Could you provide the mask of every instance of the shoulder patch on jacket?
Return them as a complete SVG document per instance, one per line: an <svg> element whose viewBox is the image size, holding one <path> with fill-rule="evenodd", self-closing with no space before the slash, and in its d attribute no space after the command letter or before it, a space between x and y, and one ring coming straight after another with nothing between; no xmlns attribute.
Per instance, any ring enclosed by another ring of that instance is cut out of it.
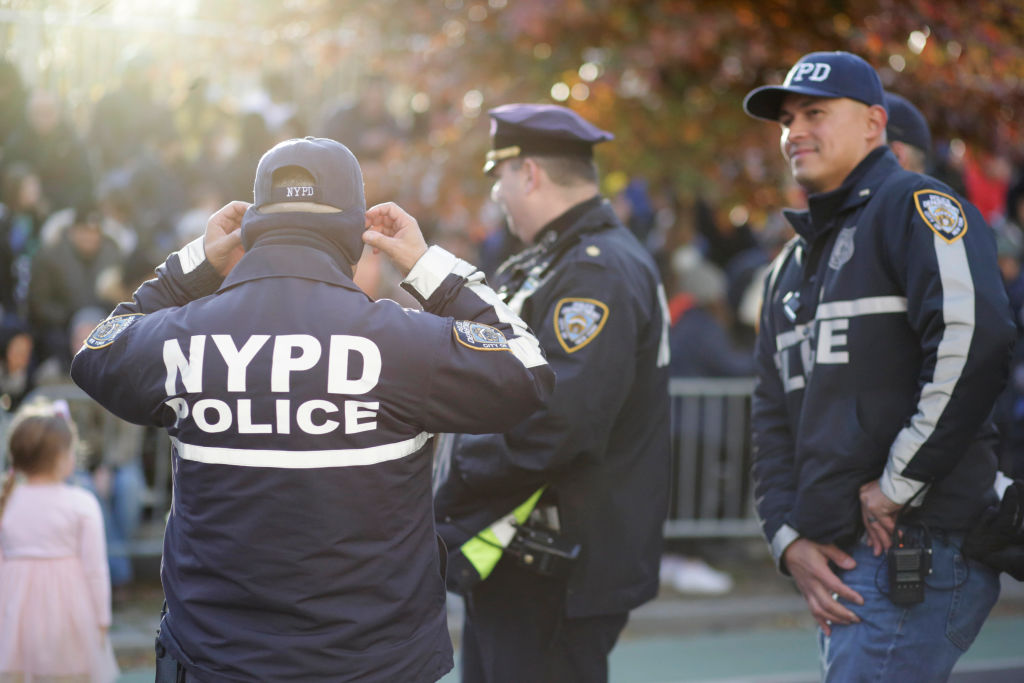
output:
<svg viewBox="0 0 1024 683"><path fill-rule="evenodd" d="M587 345L599 334L608 318L609 310L607 305L597 300L584 298L565 298L556 303L554 315L554 327L557 339L564 350L568 353L572 353Z"/></svg>
<svg viewBox="0 0 1024 683"><path fill-rule="evenodd" d="M921 190L914 193L914 199L916 207L923 220L937 235L950 244L961 238L968 228L964 211L962 206L958 200L950 195L934 190Z"/></svg>
<svg viewBox="0 0 1024 683"><path fill-rule="evenodd" d="M86 340L84 344L86 348L95 349L103 348L113 343L119 335L138 319L144 316L145 314L137 313L110 317L99 324L92 332Z"/></svg>
<svg viewBox="0 0 1024 683"><path fill-rule="evenodd" d="M472 349L490 351L500 350L509 351L510 347L504 335L500 330L485 324L472 321L456 320L453 326L453 333L458 342Z"/></svg>

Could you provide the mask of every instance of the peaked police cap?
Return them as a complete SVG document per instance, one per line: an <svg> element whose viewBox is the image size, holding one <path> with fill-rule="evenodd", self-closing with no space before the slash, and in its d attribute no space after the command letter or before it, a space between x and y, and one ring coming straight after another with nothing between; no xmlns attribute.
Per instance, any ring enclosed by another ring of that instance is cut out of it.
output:
<svg viewBox="0 0 1024 683"><path fill-rule="evenodd" d="M614 139L614 135L595 126L570 109L558 105L542 104L508 104L490 110L492 149L487 155L484 172L489 173L499 161L522 156L569 156L593 159L593 145Z"/></svg>

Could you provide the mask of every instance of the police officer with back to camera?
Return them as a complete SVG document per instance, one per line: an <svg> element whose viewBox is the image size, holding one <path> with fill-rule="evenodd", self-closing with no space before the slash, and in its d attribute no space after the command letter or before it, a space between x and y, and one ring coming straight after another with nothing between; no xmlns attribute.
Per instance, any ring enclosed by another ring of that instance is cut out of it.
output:
<svg viewBox="0 0 1024 683"><path fill-rule="evenodd" d="M768 277L757 346L758 378L753 405L755 495L762 526L781 569L793 577L817 622L824 677L828 680L944 681L960 655L969 647L999 594L998 573L961 553L965 529L992 498L996 465L989 412L1005 381L1014 332L996 261L993 235L975 207L933 178L901 169L885 138L887 115L879 76L863 59L846 52L808 53L791 69L783 85L755 88L743 102L748 115L780 123L782 152L798 182L809 194L807 211L785 213L798 234L775 261Z"/></svg>
<svg viewBox="0 0 1024 683"><path fill-rule="evenodd" d="M439 449L435 516L450 550L449 587L467 597L461 667L464 681L606 681L608 656L627 620L629 611L656 595L670 471L667 307L655 263L600 195L592 146L613 138L564 106L513 104L491 110L493 145L484 170L495 179L491 195L505 213L510 230L528 246L501 266L495 279L502 299L534 329L557 377L549 405L500 435L458 435L451 449Z"/></svg>
<svg viewBox="0 0 1024 683"><path fill-rule="evenodd" d="M255 205L233 202L211 216L205 235L169 257L156 274L91 334L71 368L75 381L112 412L135 423L166 426L173 445L173 502L165 534L161 576L167 603L158 638L158 681L435 681L453 667L447 628L442 556L431 514L431 435L439 431L493 432L507 429L542 406L554 381L535 337L484 282L479 270L435 246L428 250L415 220L392 203L366 209L358 161L344 145L329 139L306 138L282 142L263 155L256 172ZM364 241L392 258L427 312L407 310L390 301L372 302L351 280Z"/></svg>

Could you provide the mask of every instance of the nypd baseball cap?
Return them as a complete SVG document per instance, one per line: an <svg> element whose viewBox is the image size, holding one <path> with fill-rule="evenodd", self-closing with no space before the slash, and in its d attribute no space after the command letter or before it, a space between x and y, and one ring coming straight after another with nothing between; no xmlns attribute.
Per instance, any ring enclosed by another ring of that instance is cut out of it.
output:
<svg viewBox="0 0 1024 683"><path fill-rule="evenodd" d="M280 142L264 154L258 163L254 187L254 203L247 211L242 223L243 246L248 250L260 236L270 231L291 228L311 231L319 234L340 248L350 263L356 263L362 252L362 233L365 229L365 201L363 180L358 160L346 146L329 138L304 137ZM281 213L264 214L260 210L269 204L315 203L332 207L339 211L328 213L305 212L298 210ZM312 180L274 188L275 174L289 167L297 167L307 172Z"/></svg>
<svg viewBox="0 0 1024 683"><path fill-rule="evenodd" d="M744 110L753 117L773 121L777 121L783 98L792 93L824 98L848 98L870 105L886 106L881 81L875 69L859 56L846 52L812 52L802 57L789 71L782 86L763 86L755 89L746 96L743 103Z"/></svg>
<svg viewBox="0 0 1024 683"><path fill-rule="evenodd" d="M268 204L288 202L309 202L327 205L343 211L359 211L365 213L365 201L362 175L357 159L347 147L339 142L326 138L307 137L287 140L277 144L263 155L257 166L254 190L254 204L257 209ZM292 166L306 170L313 179L313 185L304 184L291 187L273 187L274 174L280 170Z"/></svg>
<svg viewBox="0 0 1024 683"><path fill-rule="evenodd" d="M905 143L926 153L930 152L932 146L930 128L924 116L913 104L903 97L894 93L886 92L885 97L889 116L886 127L888 142L898 141Z"/></svg>
<svg viewBox="0 0 1024 683"><path fill-rule="evenodd" d="M574 111L562 106L547 104L528 104L519 103L504 105L490 110L492 150L487 153L484 172L489 173L502 160L524 156L566 156L593 159L593 145L614 139L614 135L591 124Z"/></svg>

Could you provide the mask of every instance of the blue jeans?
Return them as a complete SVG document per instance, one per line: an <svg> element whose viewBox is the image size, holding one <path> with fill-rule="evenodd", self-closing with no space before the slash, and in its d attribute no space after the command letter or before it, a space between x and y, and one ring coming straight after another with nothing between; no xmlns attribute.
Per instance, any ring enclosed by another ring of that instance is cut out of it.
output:
<svg viewBox="0 0 1024 683"><path fill-rule="evenodd" d="M971 645L999 595L998 573L985 565L964 557L960 551L964 535L932 532L932 573L927 577L924 602L906 607L894 605L889 599L887 556L874 557L870 546L861 541L847 551L857 562L855 569L838 573L841 579L865 599L863 607L843 602L861 619L860 623L833 626L831 637L819 630L818 641L824 681L828 683L898 681L902 683L946 681L958 659Z"/></svg>

